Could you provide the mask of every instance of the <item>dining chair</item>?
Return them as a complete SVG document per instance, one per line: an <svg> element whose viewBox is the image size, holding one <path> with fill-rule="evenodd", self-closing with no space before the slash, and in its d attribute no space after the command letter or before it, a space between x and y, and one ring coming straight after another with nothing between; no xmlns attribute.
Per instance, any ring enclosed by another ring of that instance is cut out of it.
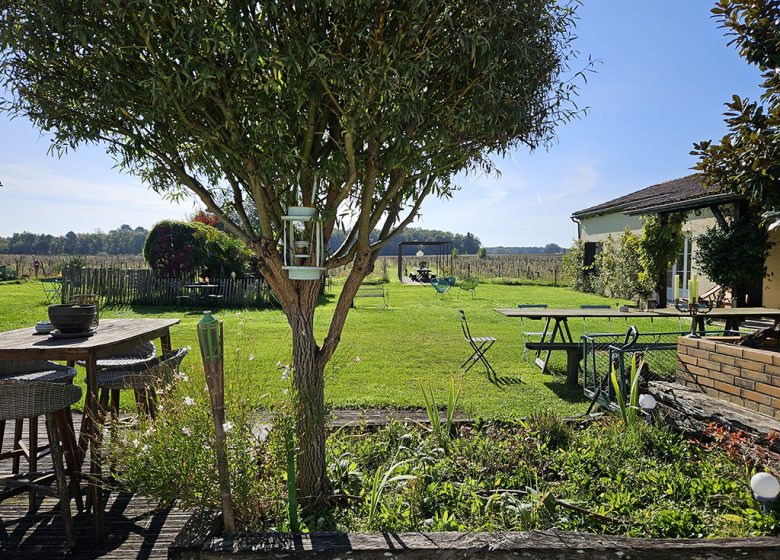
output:
<svg viewBox="0 0 780 560"><path fill-rule="evenodd" d="M0 495L0 500L25 491L33 492L58 498L68 547L74 547L74 537L70 503L70 492L66 474L71 473L71 488L79 497L78 484L73 482L77 472L73 469L66 470L64 458L66 453L75 449L76 443L72 425L66 426L70 406L79 401L82 394L81 388L68 383L45 381L26 381L9 375L0 379L0 421L45 418L53 467L53 472L38 471L37 464L30 463L27 473L18 472L0 477L0 488L6 488ZM47 484L53 478L54 488Z"/></svg>
<svg viewBox="0 0 780 560"><path fill-rule="evenodd" d="M544 331L521 331L522 339L523 358L526 362L528 359L528 351L525 345L530 342L532 337L537 337L541 338L545 333ZM548 304L519 304L517 307L521 309L544 309L548 308ZM524 317L520 317L520 324L522 330ZM540 319L533 319L529 318L529 320L542 320Z"/></svg>
<svg viewBox="0 0 780 560"><path fill-rule="evenodd" d="M489 378L496 379L496 373L492 366L488 361L485 355L497 340L496 338L487 336L478 337L472 336L464 310L459 310L461 321L461 327L465 339L469 344L472 350L471 355L461 364L461 368L464 368L467 373L478 361L483 363L487 371Z"/></svg>
<svg viewBox="0 0 780 560"><path fill-rule="evenodd" d="M0 417L0 460L11 459L11 475L18 475L21 471L21 462L23 458L27 463L29 472L36 472L39 460L51 451L51 442L42 445L39 441L39 418L46 413L36 415L20 416L10 418ZM0 360L0 383L57 383L70 385L76 374L75 368L60 365L46 360ZM84 508L78 488L78 469L75 443L65 438L64 443L69 447L66 458L74 480L74 495L80 510ZM14 420L14 433L11 440L9 450L3 452L3 437L7 420ZM64 418L58 418L61 433L75 433L69 408ZM36 505L36 489L29 489L29 509L33 510ZM24 429L25 419L27 423L27 442L24 441ZM0 416L9 411L0 409ZM0 493L0 502L4 494Z"/></svg>

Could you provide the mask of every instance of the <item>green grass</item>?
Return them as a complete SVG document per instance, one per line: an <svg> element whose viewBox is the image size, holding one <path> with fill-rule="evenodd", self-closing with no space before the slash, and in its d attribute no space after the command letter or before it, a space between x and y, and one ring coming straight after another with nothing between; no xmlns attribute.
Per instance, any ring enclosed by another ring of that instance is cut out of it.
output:
<svg viewBox="0 0 780 560"><path fill-rule="evenodd" d="M360 299L349 315L339 350L326 368L326 399L332 407L425 407L418 381L435 388L442 401L452 376L461 376L459 367L470 351L462 336L457 310L465 309L474 336L489 335L499 339L487 356L499 375L500 385L489 382L482 367L477 365L465 375L461 408L470 415L493 418L506 418L546 408L568 416L581 413L587 408L581 388L565 385L565 355L557 356L552 360L553 375L543 374L530 362L523 362L520 330L541 330L542 322L512 320L496 313L494 308L544 302L553 307L577 307L581 304L618 303L601 297L550 286L483 284L476 290L476 300L454 288L443 300L429 286L404 286L396 282L388 284L389 308L383 308L375 298ZM223 310L216 315L224 321L226 387L228 400L238 395L262 403L282 396L289 383L283 382L278 364L291 363L291 332L285 317L280 310ZM43 291L38 282L0 285L0 331L31 326L47 317ZM201 314L176 308L104 308L101 317L178 317L182 322L172 329L173 345L197 347L195 326ZM337 284L316 311L315 328L320 341L323 337L340 288ZM197 351L191 353L183 364L193 391L202 391L205 384ZM589 332L607 332L606 320L588 320ZM655 329L678 330L677 320L655 320ZM575 318L569 322L574 337L580 337L584 322ZM649 329L649 319L636 319L640 331ZM613 320L613 329L622 331L627 327L623 320ZM124 396L123 406L132 406L128 395Z"/></svg>

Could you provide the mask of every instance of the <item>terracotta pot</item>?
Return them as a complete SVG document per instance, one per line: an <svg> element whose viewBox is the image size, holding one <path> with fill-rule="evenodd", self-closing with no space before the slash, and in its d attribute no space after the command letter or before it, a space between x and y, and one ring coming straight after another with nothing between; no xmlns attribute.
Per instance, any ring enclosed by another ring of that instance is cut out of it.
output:
<svg viewBox="0 0 780 560"><path fill-rule="evenodd" d="M85 305L62 304L49 306L48 311L49 318L53 326L61 333L80 333L89 331L90 327L97 315L97 310L95 305L83 304Z"/></svg>

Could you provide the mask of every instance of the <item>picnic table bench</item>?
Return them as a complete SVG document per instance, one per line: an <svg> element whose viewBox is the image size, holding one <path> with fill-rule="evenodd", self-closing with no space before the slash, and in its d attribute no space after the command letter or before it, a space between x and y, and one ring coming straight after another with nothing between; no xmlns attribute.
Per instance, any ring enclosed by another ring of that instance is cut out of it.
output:
<svg viewBox="0 0 780 560"><path fill-rule="evenodd" d="M381 298L385 308L387 305L387 296L384 284L361 284L358 289L353 299L352 307L356 307L355 300L359 298Z"/></svg>
<svg viewBox="0 0 780 560"><path fill-rule="evenodd" d="M578 384L579 363L582 359L583 353L583 347L582 343L576 342L548 342L526 342L525 346L528 350L533 351L549 352L554 351L566 351L567 355L567 367L566 372L567 380L567 384ZM536 356L535 363L541 368L546 368L546 360Z"/></svg>

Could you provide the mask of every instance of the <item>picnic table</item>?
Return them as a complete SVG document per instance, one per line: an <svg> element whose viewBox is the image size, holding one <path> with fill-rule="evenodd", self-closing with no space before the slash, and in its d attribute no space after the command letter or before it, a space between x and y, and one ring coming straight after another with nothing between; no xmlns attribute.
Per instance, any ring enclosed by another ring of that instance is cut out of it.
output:
<svg viewBox="0 0 780 560"><path fill-rule="evenodd" d="M185 284L183 287L191 292L195 295L195 299L199 304L208 299L209 296L213 294L214 291L220 288L220 284L200 283L193 283L189 284Z"/></svg>
<svg viewBox="0 0 780 560"><path fill-rule="evenodd" d="M101 319L95 335L89 337L70 339L56 339L44 334L37 334L32 326L0 333L0 360L43 360L66 361L71 366L82 359L86 365L86 393L83 418L78 441L78 464L83 464L91 435L95 433L98 408L97 381L97 360L131 348L141 343L159 338L163 353L171 352L170 327L179 323L179 319ZM90 446L90 470L95 476L95 483L89 486L94 506L96 531L102 534L102 486L100 482L101 465L95 446Z"/></svg>
<svg viewBox="0 0 780 560"><path fill-rule="evenodd" d="M540 341L527 343L525 347L536 352L535 363L545 373L552 351L567 351L567 382L576 384L579 364L582 354L582 344L578 341L573 340L568 324L569 318L669 318L688 317L687 310L680 311L673 307L663 309L622 311L617 308L604 309L582 308L563 309L559 308L510 308L496 309L497 312L507 317L523 318L546 321ZM741 322L747 319L764 317L780 322L780 309L757 307L743 308L714 308L708 313L699 317L700 332L704 331L704 318L724 319L726 323L725 330L737 330Z"/></svg>

